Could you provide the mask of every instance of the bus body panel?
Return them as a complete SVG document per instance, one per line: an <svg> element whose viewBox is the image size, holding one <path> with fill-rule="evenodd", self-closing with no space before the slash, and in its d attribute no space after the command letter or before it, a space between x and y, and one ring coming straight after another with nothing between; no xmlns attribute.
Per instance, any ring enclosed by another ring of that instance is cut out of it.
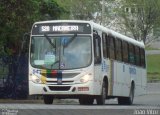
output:
<svg viewBox="0 0 160 115"><path fill-rule="evenodd" d="M101 88L103 76L101 75L103 75L101 71L101 66L100 65L96 65L95 67L94 65L94 83L95 81L94 89L97 95L100 95L101 91Z"/></svg>
<svg viewBox="0 0 160 115"><path fill-rule="evenodd" d="M137 67L136 70L136 75L131 75L132 78L134 78L135 86L135 96L142 95L146 94L146 89L147 91L146 86L147 88L146 83L146 77L143 76L146 76L146 70L143 68L141 68Z"/></svg>
<svg viewBox="0 0 160 115"><path fill-rule="evenodd" d="M135 84L135 96L142 95L142 94L146 94L146 77L143 76L146 76L146 70L145 70L142 68L137 67L122 63L116 62L114 62L114 64L112 68L115 68L111 71L115 71L112 74L112 78L114 83L113 84L113 92L112 96L125 96L125 97L129 96L131 85L132 80Z"/></svg>
<svg viewBox="0 0 160 115"><path fill-rule="evenodd" d="M64 76L62 82L62 84L57 84L57 78L51 79L53 78L46 78L46 81L49 81L43 84L39 84L35 83L31 80L31 76L34 75L41 76L42 78L41 71L45 71L46 72L48 70L43 70L37 69L30 67L29 82L29 94L32 95L52 95L50 94L57 95L100 95L100 90L99 90L101 85L100 82L99 78L97 78L94 76L94 72L95 74L96 72L97 71L93 72L92 65L90 65L92 66L84 69L76 70L65 70L62 72L62 76ZM80 81L81 77L85 76L87 73L91 74L91 79L86 83L80 83ZM66 90L60 90L62 89L55 91L50 89L49 87L57 88L57 87L61 88L70 87L69 89L65 91ZM83 91L83 88L87 88L90 90L84 91ZM47 77L47 73L45 73L46 75L42 77ZM74 74L75 74L77 75L74 76ZM67 76L67 77L65 76L66 74ZM69 82L73 81L72 82L72 83ZM46 91L44 89L45 87ZM97 70L99 69L94 69ZM67 83L68 80L68 85ZM99 66L98 68L100 68ZM98 75L97 77L99 77ZM73 74L73 77L72 75ZM68 76L69 75L71 76ZM68 78L69 77L71 78ZM52 82L53 81L55 82ZM79 89L80 88L82 89Z"/></svg>
<svg viewBox="0 0 160 115"><path fill-rule="evenodd" d="M115 67L114 72L114 84L113 95L116 96L128 96L130 87L130 83L131 81L130 76L128 71L128 67L129 68L127 64L125 64L115 61L114 64L114 69Z"/></svg>

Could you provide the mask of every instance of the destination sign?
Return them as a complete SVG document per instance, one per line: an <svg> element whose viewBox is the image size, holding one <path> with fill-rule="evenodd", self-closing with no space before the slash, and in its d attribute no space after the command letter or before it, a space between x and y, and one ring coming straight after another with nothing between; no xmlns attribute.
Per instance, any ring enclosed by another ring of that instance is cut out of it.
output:
<svg viewBox="0 0 160 115"><path fill-rule="evenodd" d="M46 23L42 24L35 24L33 27L32 31L32 35L36 35L47 34L76 34L74 33L81 34L91 34L91 28L90 24L86 23Z"/></svg>

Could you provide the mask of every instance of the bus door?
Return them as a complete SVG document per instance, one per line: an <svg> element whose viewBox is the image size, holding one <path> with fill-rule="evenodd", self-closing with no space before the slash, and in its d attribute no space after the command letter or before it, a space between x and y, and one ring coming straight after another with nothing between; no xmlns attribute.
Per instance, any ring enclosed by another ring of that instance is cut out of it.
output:
<svg viewBox="0 0 160 115"><path fill-rule="evenodd" d="M101 78L102 78L101 65L102 56L101 55L101 37L97 34L99 33L94 33L93 36L93 40L94 46L93 44L94 48L94 80L98 83L100 83L98 85L101 86L100 82L101 83L100 81L102 81ZM97 92L101 92L98 90L100 88L96 88L94 89L99 91ZM97 87L99 86L95 86Z"/></svg>

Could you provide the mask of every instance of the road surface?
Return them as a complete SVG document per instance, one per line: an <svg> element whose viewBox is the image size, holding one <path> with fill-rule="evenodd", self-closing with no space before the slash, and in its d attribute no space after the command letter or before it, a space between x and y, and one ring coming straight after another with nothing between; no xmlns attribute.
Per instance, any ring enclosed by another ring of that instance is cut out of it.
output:
<svg viewBox="0 0 160 115"><path fill-rule="evenodd" d="M55 100L53 105L46 105L41 102L43 101L41 101L34 103L30 102L20 103L1 103L0 106L1 111L0 114L5 115L160 115L160 83L149 83L148 86L148 90L147 95L135 97L134 104L130 106L122 106L117 104L117 100L115 99L108 100L106 101L106 105L100 106L95 104L90 106L86 105L87 106L81 105L78 104L77 100Z"/></svg>
<svg viewBox="0 0 160 115"><path fill-rule="evenodd" d="M160 50L146 50L146 55L149 55L160 54Z"/></svg>

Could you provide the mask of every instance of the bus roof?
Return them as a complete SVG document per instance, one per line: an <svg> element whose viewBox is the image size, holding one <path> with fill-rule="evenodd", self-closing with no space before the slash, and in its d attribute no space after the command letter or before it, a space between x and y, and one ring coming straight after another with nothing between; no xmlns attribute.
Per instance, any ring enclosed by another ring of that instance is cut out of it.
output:
<svg viewBox="0 0 160 115"><path fill-rule="evenodd" d="M63 22L72 23L88 23L92 26L91 27L106 33L120 39L128 42L141 47L144 48L145 46L143 42L144 41L138 41L132 38L126 36L114 31L115 30L108 29L110 28L103 27L103 26L98 24L91 21L77 20L52 20L48 21L45 21L35 22L34 25L36 24L49 23L65 23Z"/></svg>
<svg viewBox="0 0 160 115"><path fill-rule="evenodd" d="M93 22L90 22L93 24L93 28L95 28L102 31L103 32L104 32L115 37L128 42L141 47L144 48L145 46L143 41L138 41L132 38L126 36L117 32L115 32L115 31L108 28L102 26Z"/></svg>

